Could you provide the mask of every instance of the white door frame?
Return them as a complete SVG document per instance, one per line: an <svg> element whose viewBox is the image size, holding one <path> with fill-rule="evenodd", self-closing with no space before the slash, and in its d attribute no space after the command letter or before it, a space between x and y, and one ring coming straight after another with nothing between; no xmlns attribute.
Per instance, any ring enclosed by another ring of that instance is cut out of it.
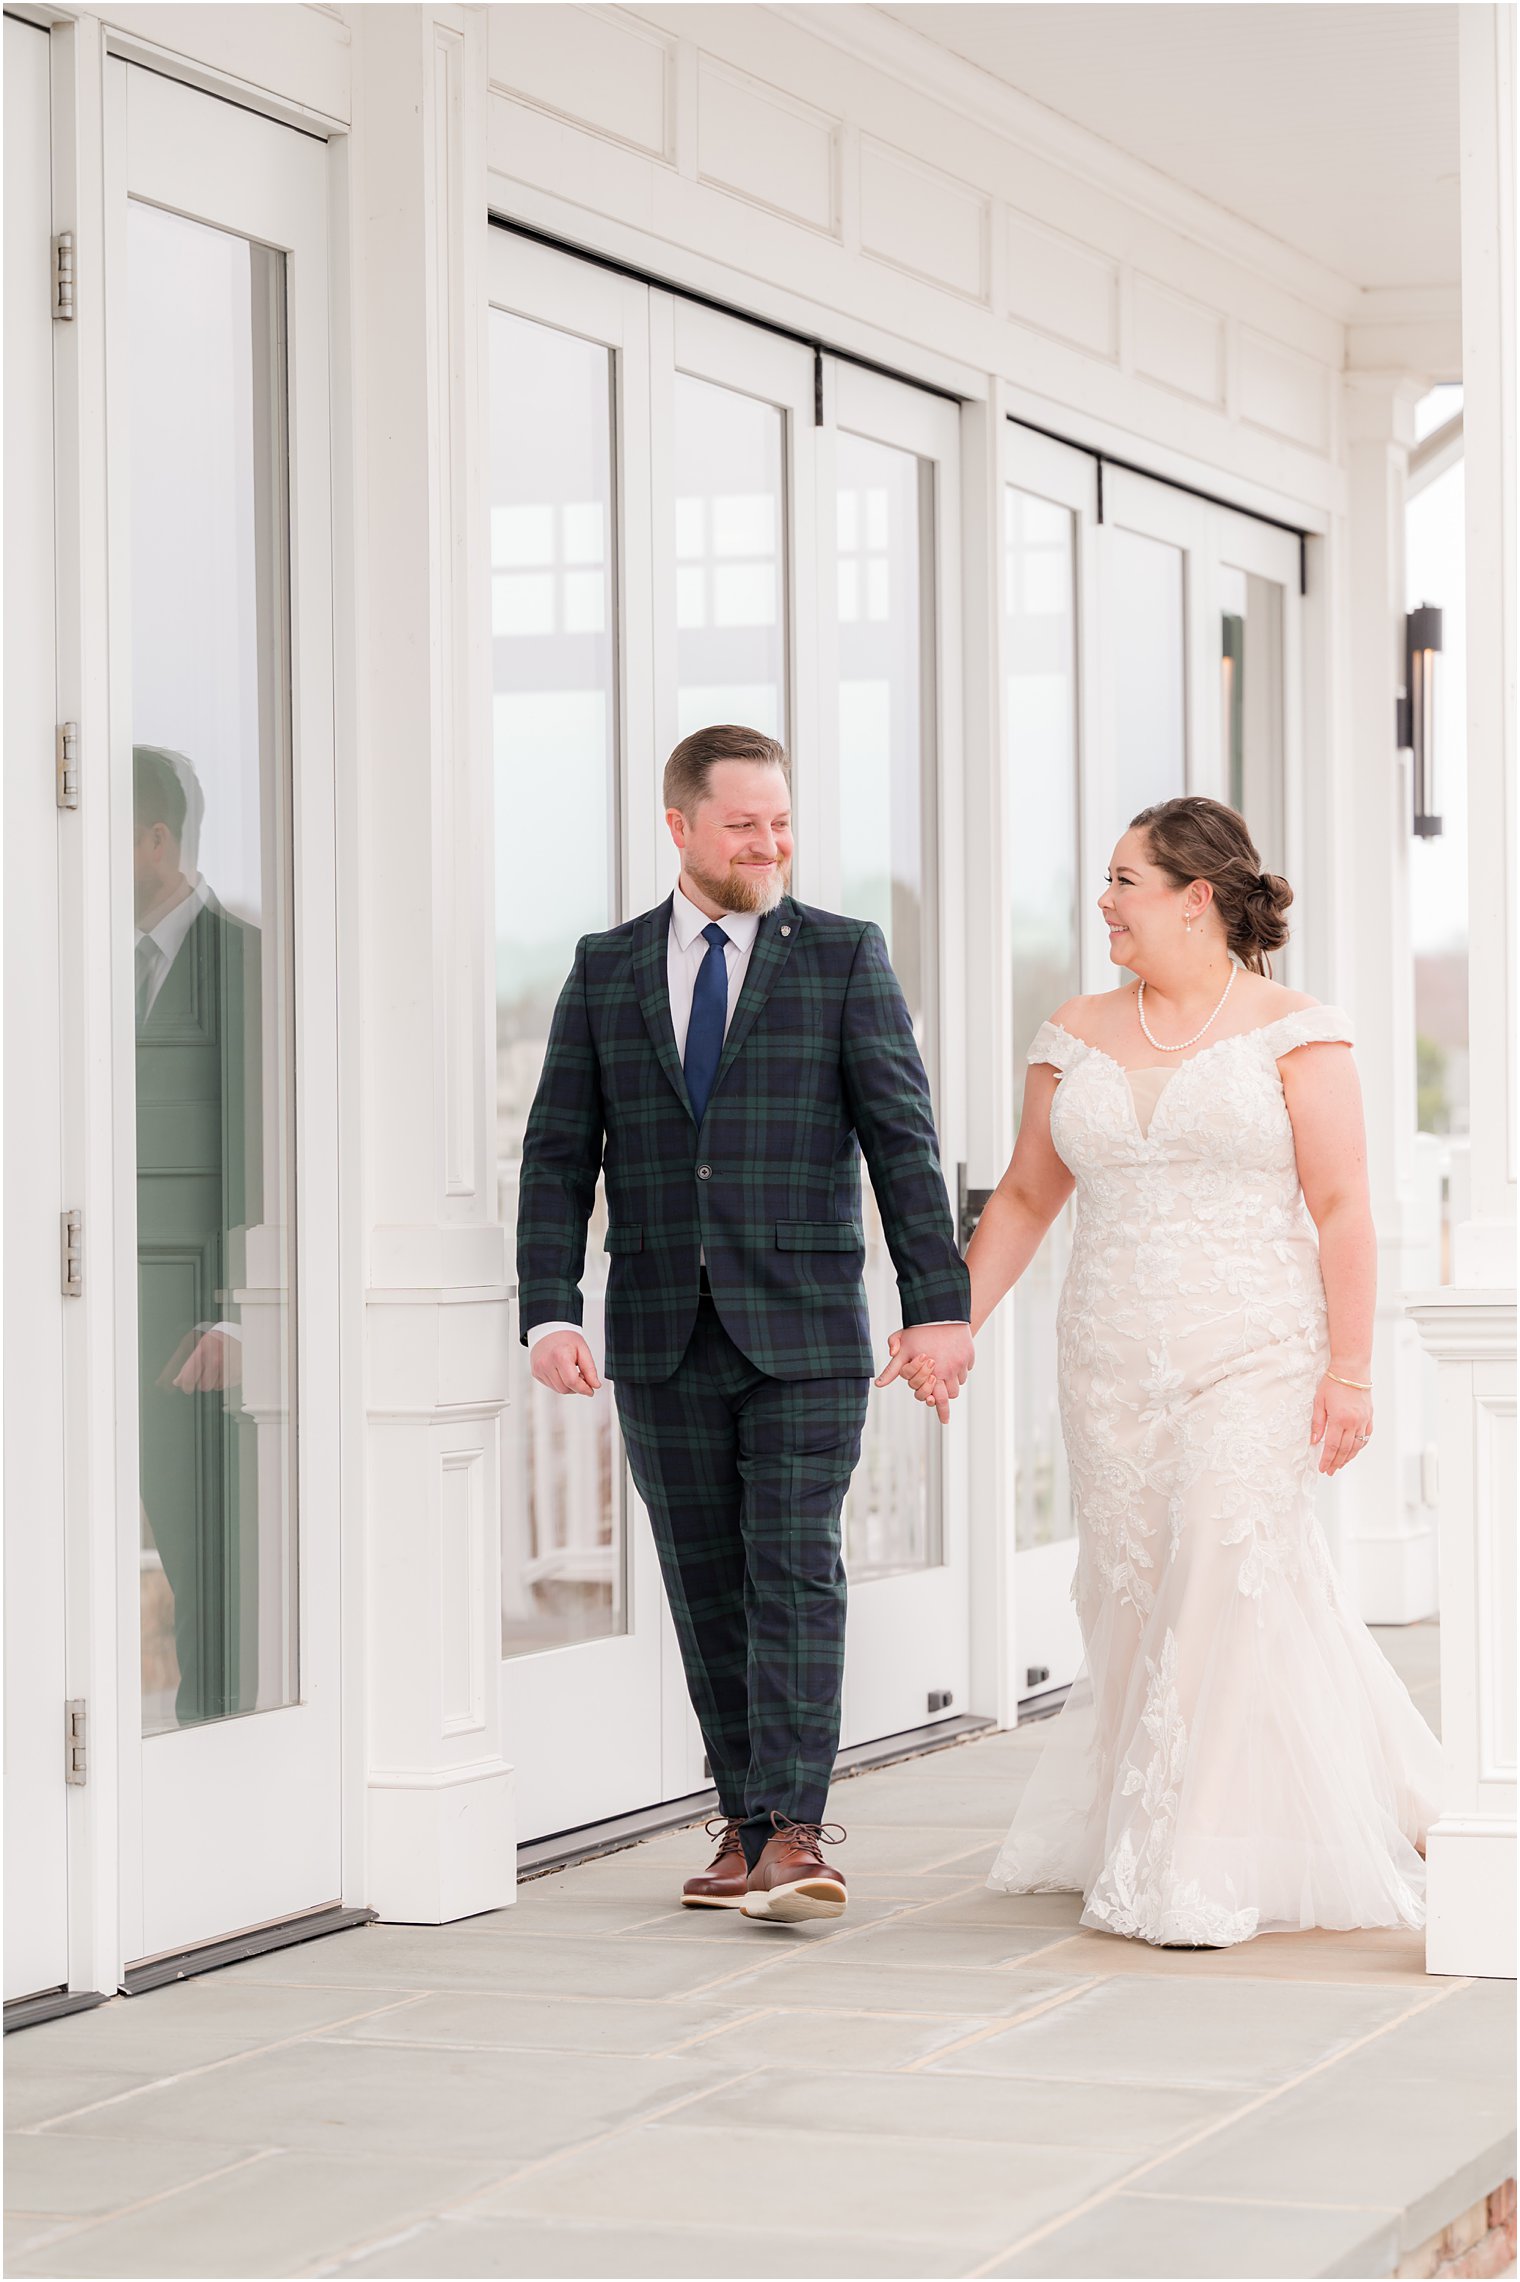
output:
<svg viewBox="0 0 1520 2282"><path fill-rule="evenodd" d="M8 2001L65 1986L69 1980L69 1807L62 1708L67 1696L64 1314L80 1304L60 1291L58 1215L63 1205L62 1071L59 1026L59 852L73 814L58 809L54 775L56 684L53 320L50 315L52 226L51 43L45 30L6 18L6 784L6 1173L5 1797L6 1825L5 1994Z"/></svg>
<svg viewBox="0 0 1520 2282"><path fill-rule="evenodd" d="M169 1952L341 1898L341 1700L339 1578L339 1219L335 901L334 732L327 153L320 140L111 56L103 71L109 512L110 650L109 941L92 949L84 984L97 1036L109 1043L115 1113L90 1136L112 1190L114 1421L120 1818L120 1943L126 1960ZM126 330L126 219L129 194L281 249L287 256L292 844L298 1430L300 1701L287 1707L142 1740L135 1549L138 1506L135 1146L127 1123L135 1090L131 968L121 949L131 941L131 669Z"/></svg>

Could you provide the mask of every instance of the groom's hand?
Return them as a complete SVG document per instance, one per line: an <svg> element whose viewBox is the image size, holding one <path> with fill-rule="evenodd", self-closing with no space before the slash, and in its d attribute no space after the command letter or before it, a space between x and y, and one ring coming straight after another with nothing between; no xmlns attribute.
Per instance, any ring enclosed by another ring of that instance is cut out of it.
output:
<svg viewBox="0 0 1520 2282"><path fill-rule="evenodd" d="M535 1342L530 1351L530 1365L533 1377L541 1384L555 1392L590 1396L597 1391L600 1381L589 1347L583 1337L572 1329L551 1334Z"/></svg>
<svg viewBox="0 0 1520 2282"><path fill-rule="evenodd" d="M919 1400L933 1403L942 1424L948 1424L949 1403L956 1397L974 1363L974 1345L969 1324L953 1322L905 1327L889 1336L890 1361L874 1384L883 1388L899 1376L905 1377Z"/></svg>

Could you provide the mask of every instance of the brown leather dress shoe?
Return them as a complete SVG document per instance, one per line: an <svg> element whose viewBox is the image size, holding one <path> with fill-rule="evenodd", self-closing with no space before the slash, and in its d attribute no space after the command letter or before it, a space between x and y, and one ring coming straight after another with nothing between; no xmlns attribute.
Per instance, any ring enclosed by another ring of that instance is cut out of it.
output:
<svg viewBox="0 0 1520 2282"><path fill-rule="evenodd" d="M740 1836L743 1817L717 1817L707 1823L706 1829L717 1841L717 1853L708 1869L693 1876L685 1882L682 1895L683 1907L738 1908L745 1902L748 1868Z"/></svg>
<svg viewBox="0 0 1520 2282"><path fill-rule="evenodd" d="M775 1835L767 1842L750 1876L742 1907L746 1917L782 1923L797 1923L840 1916L847 1905L844 1874L822 1858L823 1843L839 1844L847 1837L841 1828L795 1822L774 1813Z"/></svg>

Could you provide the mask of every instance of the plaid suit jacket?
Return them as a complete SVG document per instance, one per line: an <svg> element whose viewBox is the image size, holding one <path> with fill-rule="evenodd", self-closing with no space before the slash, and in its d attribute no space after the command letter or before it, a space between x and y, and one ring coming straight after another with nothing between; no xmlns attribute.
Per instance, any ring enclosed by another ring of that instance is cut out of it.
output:
<svg viewBox="0 0 1520 2282"><path fill-rule="evenodd" d="M754 1367L779 1380L871 1374L859 1160L863 1148L896 1272L904 1323L969 1319L969 1277L956 1248L925 1073L880 928L786 898L761 920L701 1127L693 1119L670 1017L667 965L671 899L615 929L581 939L554 1017L545 1062L525 1133L517 1234L521 1337L543 1320L582 1321L580 1279L598 1174L605 1172L609 1212L606 1368L608 1378L660 1382L678 1366L697 1314L701 1249L722 1324Z"/></svg>

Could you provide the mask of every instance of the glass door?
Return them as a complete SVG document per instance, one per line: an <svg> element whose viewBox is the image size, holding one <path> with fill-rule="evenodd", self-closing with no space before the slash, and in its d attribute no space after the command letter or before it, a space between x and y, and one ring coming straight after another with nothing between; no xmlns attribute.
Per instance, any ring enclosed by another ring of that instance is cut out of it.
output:
<svg viewBox="0 0 1520 2282"><path fill-rule="evenodd" d="M58 841L69 820L59 814L50 763L55 733L53 402L51 294L50 41L46 31L7 16L5 23L5 693L5 1313L5 1998L60 1988L68 1982L68 1828L62 1707L66 1699L64 1481L64 1299L60 1283L61 1121Z"/></svg>
<svg viewBox="0 0 1520 2282"><path fill-rule="evenodd" d="M1008 422L1005 433L1003 510L1005 854L1014 1069L1022 1093L1024 1052L1040 1024L1068 997L1116 985L1096 904L1111 849L1140 808L1185 792L1204 792L1242 809L1269 868L1286 868L1297 761L1298 652L1297 541L1292 534L1129 471L1103 467L1101 498L1093 456ZM1055 1317L1069 1250L1073 1208L1067 1206L1015 1293L1015 1642L1018 1694L1026 1706L1072 1682L1081 1664L1081 1641L1069 1597L1077 1543L1058 1412Z"/></svg>
<svg viewBox="0 0 1520 2282"><path fill-rule="evenodd" d="M553 1009L580 938L652 903L650 786L648 289L496 231L490 239L490 535L496 905L498 1212L512 1240L524 1129L541 1071ZM535 1382L514 1323L502 1474L502 1688L504 1728L515 1749L519 1838L533 1839L702 1787L700 1764L667 1782L664 1760L663 1601L651 1532L626 1467L610 1385L588 1398L560 1398ZM606 1210L600 1191L590 1227L583 1284L586 1337L602 1361ZM573 831L576 861L545 863L545 849L562 845ZM642 852L624 834L633 813L646 820Z"/></svg>
<svg viewBox="0 0 1520 2282"><path fill-rule="evenodd" d="M1103 857L1138 808L1185 791L1207 794L1235 806L1245 816L1268 869L1289 869L1289 796L1296 774L1300 619L1298 607L1299 543L1294 533L1129 471L1104 469L1103 568L1103 756L1094 781L1112 829L1099 852Z"/></svg>
<svg viewBox="0 0 1520 2282"><path fill-rule="evenodd" d="M1301 615L1299 589L1299 544L1295 535L1242 515L1214 509L1208 534L1207 571L1210 595L1211 653L1218 679L1217 742L1210 756L1214 780L1210 787L1244 815L1267 868L1293 877L1297 864L1293 794L1298 781ZM1275 964L1278 979L1298 982L1300 951L1295 937Z"/></svg>
<svg viewBox="0 0 1520 2282"><path fill-rule="evenodd" d="M826 642L820 677L825 737L835 745L829 840L835 877L821 899L880 925L905 996L934 1095L945 1160L957 1162L958 1037L941 1019L947 966L953 974L959 948L947 935L960 898L941 893L942 878L955 879L958 850L947 847L946 790L959 770L959 415L956 405L899 382L830 359L825 366L824 464L819 475L819 622ZM968 1561L964 1420L944 1432L932 1412L895 1387L872 1393L861 1457L844 1507L845 1561L851 1589L842 1739L847 1746L956 1716L968 1708ZM895 1275L874 1196L863 1168L867 1293L877 1357L901 1319Z"/></svg>
<svg viewBox="0 0 1520 2282"><path fill-rule="evenodd" d="M336 1173L327 335L326 151L317 140L115 61L108 68L111 248L112 702L117 775L118 1007L131 1121L117 1137L133 1211L135 1320L120 1329L137 1357L132 1491L126 1505L140 1717L140 1855L127 1854L128 1955L155 1956L338 1899L341 1887L338 1743Z"/></svg>
<svg viewBox="0 0 1520 2282"><path fill-rule="evenodd" d="M579 936L659 903L677 877L660 795L664 757L697 726L734 721L779 737L791 752L798 850L793 893L882 924L941 1104L958 1099L959 1044L943 1034L940 893L943 789L958 767L958 412L948 401L826 361L823 424L818 423L813 352L761 329L499 231L491 243L491 562L495 724L500 1211L512 1228L524 1121L541 1071L548 1020ZM529 1837L700 1790L708 1779L647 1524L623 1461L609 1391L577 1401L537 1390L518 1344L504 1477L503 1718L517 1750L520 1832ZM852 1608L845 1679L845 1741L898 1732L965 1707L968 1623L962 1458L902 1389L874 1406L845 1525ZM898 1318L891 1266L868 1191L870 1300L879 1357ZM597 1205L583 1283L589 1339L599 1352L605 1223ZM570 882L541 862L571 803L579 859Z"/></svg>

